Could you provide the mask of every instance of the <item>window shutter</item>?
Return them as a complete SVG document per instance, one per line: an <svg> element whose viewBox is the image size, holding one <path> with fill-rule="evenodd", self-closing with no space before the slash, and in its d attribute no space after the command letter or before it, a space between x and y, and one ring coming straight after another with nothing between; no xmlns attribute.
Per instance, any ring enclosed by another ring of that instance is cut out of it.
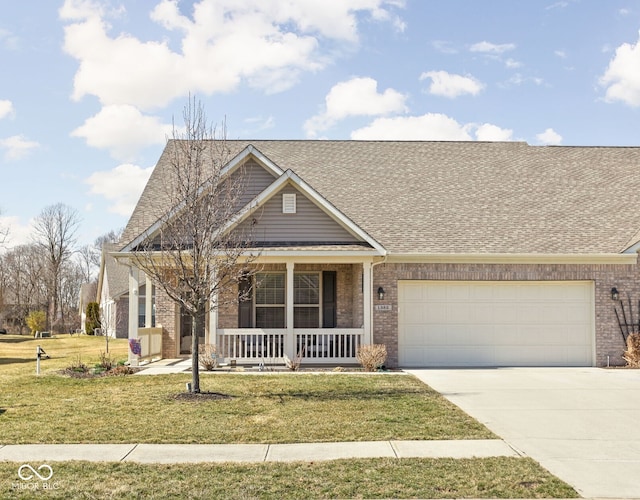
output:
<svg viewBox="0 0 640 500"><path fill-rule="evenodd" d="M322 328L337 328L337 275L336 271L323 271L322 276L323 281L322 286Z"/></svg>
<svg viewBox="0 0 640 500"><path fill-rule="evenodd" d="M239 297L248 294L246 298L238 302L238 328L253 328L252 285L252 278L250 276L240 280L238 284L239 292Z"/></svg>
<svg viewBox="0 0 640 500"><path fill-rule="evenodd" d="M282 207L282 212L286 214L296 214L296 193L290 193L288 194L283 194L282 197L283 206Z"/></svg>

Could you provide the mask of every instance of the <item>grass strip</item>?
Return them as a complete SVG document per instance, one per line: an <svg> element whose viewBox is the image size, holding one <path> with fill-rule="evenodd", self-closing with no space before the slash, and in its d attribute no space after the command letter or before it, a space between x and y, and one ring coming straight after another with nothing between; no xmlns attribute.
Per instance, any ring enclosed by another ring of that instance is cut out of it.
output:
<svg viewBox="0 0 640 500"><path fill-rule="evenodd" d="M179 498L206 499L219 497L228 499L375 498L578 498L577 493L570 487L547 472L531 459L515 458L487 458L483 459L376 459L341 460L319 463L147 465L129 463L52 462L53 472L46 493L48 499L124 498L151 499ZM34 491L44 492L43 482L39 481L22 482L17 474L20 463L0 462L0 498L34 498Z"/></svg>

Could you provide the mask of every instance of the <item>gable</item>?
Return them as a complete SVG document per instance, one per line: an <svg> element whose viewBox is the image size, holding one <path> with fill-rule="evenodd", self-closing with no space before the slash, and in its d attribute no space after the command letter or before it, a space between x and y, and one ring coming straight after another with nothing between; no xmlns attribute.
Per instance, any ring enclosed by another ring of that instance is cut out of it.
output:
<svg viewBox="0 0 640 500"><path fill-rule="evenodd" d="M234 159L230 167L255 162L251 167L251 189L258 193L271 175L276 179L255 197L261 207L272 201L273 192L283 188L285 172L295 172L301 192L341 228L385 254L405 255L546 254L611 254L636 251L640 246L640 211L634 209L640 202L640 147L541 147L519 142L495 143L471 142L381 141L238 140L225 143ZM159 193L166 161L164 152L127 226L123 241L133 243L135 238L153 225L154 203L163 201ZM258 221L264 241L273 231L265 225L279 223L267 213ZM297 234L309 236L303 226Z"/></svg>
<svg viewBox="0 0 640 500"><path fill-rule="evenodd" d="M239 207L244 207L260 193L265 190L268 186L272 184L276 177L272 172L268 171L253 158L248 158L241 168L234 171L230 176L233 182L238 176L243 175L245 179L244 191L239 198L238 203Z"/></svg>
<svg viewBox="0 0 640 500"><path fill-rule="evenodd" d="M341 244L360 243L364 241L355 236L319 207L306 195L292 183L287 183L257 209L254 214L246 219L238 226L237 230L244 234L251 233L254 242L268 246L270 244ZM295 194L295 213L283 213L283 199Z"/></svg>

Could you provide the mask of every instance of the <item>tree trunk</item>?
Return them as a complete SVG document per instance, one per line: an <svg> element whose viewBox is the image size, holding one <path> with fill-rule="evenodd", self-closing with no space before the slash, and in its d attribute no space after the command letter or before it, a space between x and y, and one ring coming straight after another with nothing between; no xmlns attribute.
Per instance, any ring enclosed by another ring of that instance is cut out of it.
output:
<svg viewBox="0 0 640 500"><path fill-rule="evenodd" d="M199 361L199 340L198 333L204 328L205 308L203 304L198 304L198 308L192 316L192 343L191 347L192 365L192 374L191 393L200 393Z"/></svg>

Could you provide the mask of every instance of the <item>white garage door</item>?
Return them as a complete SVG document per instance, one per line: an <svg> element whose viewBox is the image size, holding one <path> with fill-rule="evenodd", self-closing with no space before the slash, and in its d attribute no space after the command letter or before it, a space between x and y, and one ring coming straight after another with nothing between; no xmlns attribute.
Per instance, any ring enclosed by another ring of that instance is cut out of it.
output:
<svg viewBox="0 0 640 500"><path fill-rule="evenodd" d="M399 364L406 367L428 366L592 366L594 346L594 295L592 282L500 282L400 281L398 285L399 303Z"/></svg>

